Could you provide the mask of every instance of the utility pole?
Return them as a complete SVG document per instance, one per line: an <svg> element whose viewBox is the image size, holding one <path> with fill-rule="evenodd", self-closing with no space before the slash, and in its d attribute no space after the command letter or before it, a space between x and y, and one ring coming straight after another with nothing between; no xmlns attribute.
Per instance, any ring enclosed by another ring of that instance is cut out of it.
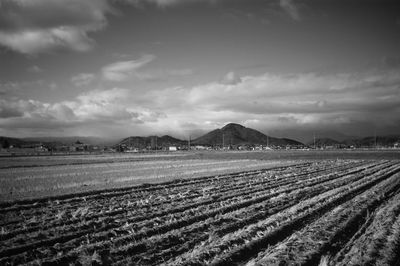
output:
<svg viewBox="0 0 400 266"><path fill-rule="evenodd" d="M224 145L225 147L224 142L224 132L222 135L222 147L224 151Z"/></svg>
<svg viewBox="0 0 400 266"><path fill-rule="evenodd" d="M315 132L313 134L314 148L315 149L316 149L316 145Z"/></svg>

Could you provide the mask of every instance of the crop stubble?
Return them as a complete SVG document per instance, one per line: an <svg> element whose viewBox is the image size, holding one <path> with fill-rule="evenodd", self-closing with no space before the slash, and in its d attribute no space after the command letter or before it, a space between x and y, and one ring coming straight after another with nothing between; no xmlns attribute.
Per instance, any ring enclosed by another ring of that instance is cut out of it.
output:
<svg viewBox="0 0 400 266"><path fill-rule="evenodd" d="M61 265L72 263L86 265L90 264L143 265L282 265L296 263L306 265L317 265L321 260L330 265L340 265L374 263L381 265L392 265L398 258L400 230L400 162L393 160L324 160L316 162L305 162L276 168L171 181L158 184L148 184L134 187L82 193L37 200L28 200L2 204L0 208L0 264Z"/></svg>

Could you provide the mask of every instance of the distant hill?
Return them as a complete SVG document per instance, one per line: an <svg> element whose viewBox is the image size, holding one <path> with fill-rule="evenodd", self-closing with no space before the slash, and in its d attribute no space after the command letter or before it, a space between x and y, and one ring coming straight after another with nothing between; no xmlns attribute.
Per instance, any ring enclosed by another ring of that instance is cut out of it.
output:
<svg viewBox="0 0 400 266"><path fill-rule="evenodd" d="M187 145L187 140L182 140L166 135L159 137L155 136L142 137L136 136L129 137L119 141L109 139L93 137L82 137L78 136L68 137L43 137L15 138L0 136L0 148L6 148L10 146L19 147L24 147L41 143L49 147L60 145L70 145L79 140L82 143L91 145L108 146L113 146L121 144L129 145L140 148L155 147L156 144L158 147L179 146L183 146ZM277 138L268 136L256 130L239 125L241 124L230 123L220 129L216 129L207 133L206 134L191 141L191 145L222 146L223 141L225 146L234 145L266 145L275 146L298 145L303 145L301 142L287 138ZM377 147L393 147L395 143L400 143L400 135L390 135L386 136L368 137L350 138L340 141L333 138L317 138L315 143L317 147L344 145L344 146L365 147L374 147L376 142ZM314 139L306 142L311 148L314 144Z"/></svg>
<svg viewBox="0 0 400 266"><path fill-rule="evenodd" d="M380 146L384 146L388 147L392 146L396 143L400 143L400 135L391 135L387 136L375 136L377 137L371 136L362 138L358 138L348 139L342 142L345 144L349 146L362 147L374 147L375 145Z"/></svg>
<svg viewBox="0 0 400 266"><path fill-rule="evenodd" d="M233 123L230 123L220 129L216 129L192 141L193 144L204 145L222 145L223 143L226 145L253 145L255 144L283 146L290 145L302 145L302 143L291 139L283 138L278 138L270 137L256 130L249 128L247 128L241 125Z"/></svg>
<svg viewBox="0 0 400 266"><path fill-rule="evenodd" d="M114 139L106 139L95 137L83 137L79 136L65 137L38 137L16 138L12 138L8 137L0 136L0 148L8 147L11 145L15 147L26 147L33 146L38 144L42 144L48 147L53 147L61 145L70 145L78 141L85 144L94 145L106 146L115 144L116 140Z"/></svg>
<svg viewBox="0 0 400 266"><path fill-rule="evenodd" d="M343 143L334 139L328 138L316 138L315 140L315 144L317 147L332 146L339 145ZM314 140L307 142L308 147L309 146L313 146L314 144Z"/></svg>
<svg viewBox="0 0 400 266"><path fill-rule="evenodd" d="M111 145L113 144L118 140L114 139L109 139L97 137L83 136L72 136L70 137L34 137L22 138L21 140L25 141L26 142L33 142L37 143L38 142L49 144L58 145L69 145L74 143L79 140L82 143L92 145Z"/></svg>
<svg viewBox="0 0 400 266"><path fill-rule="evenodd" d="M132 136L124 139L118 143L118 145L122 145L133 146L142 149L150 146L151 147L155 147L156 145L159 147L178 146L187 144L187 141L182 140L172 137L168 135L165 135L161 137L155 136L142 137L138 136Z"/></svg>
<svg viewBox="0 0 400 266"><path fill-rule="evenodd" d="M276 138L267 136L260 132L251 128L247 128L241 125L233 123L230 123L223 127L224 128L214 130L202 136L191 141L192 145L222 146L223 141L226 146L231 145L266 145L268 144L272 146L303 145L302 143L288 138ZM148 147L155 147L156 144L158 147L179 146L188 145L187 140L181 140L167 135L160 137L152 136L144 137L134 136L126 138L119 142L117 145L124 145L136 147L142 149Z"/></svg>
<svg viewBox="0 0 400 266"><path fill-rule="evenodd" d="M315 134L315 138L327 138L341 142L347 139L358 138L358 136L347 135L333 130L325 130L321 129L317 130L304 128L292 128L290 129L278 129L267 131L272 135L284 137L297 140L304 143L311 143Z"/></svg>
<svg viewBox="0 0 400 266"><path fill-rule="evenodd" d="M14 146L19 147L17 146L25 145L29 144L29 143L23 140L16 138L12 138L8 137L0 136L0 148L9 148L9 146Z"/></svg>
<svg viewBox="0 0 400 266"><path fill-rule="evenodd" d="M391 135L387 136L376 136L376 138L373 136L356 138L356 137L351 138L340 141L334 139L328 138L318 138L315 140L315 144L317 147L332 146L342 145L346 146L363 147L375 147L375 143L378 146L388 147L392 147L396 143L400 143L400 135ZM307 145L312 146L314 145L314 140L307 141Z"/></svg>

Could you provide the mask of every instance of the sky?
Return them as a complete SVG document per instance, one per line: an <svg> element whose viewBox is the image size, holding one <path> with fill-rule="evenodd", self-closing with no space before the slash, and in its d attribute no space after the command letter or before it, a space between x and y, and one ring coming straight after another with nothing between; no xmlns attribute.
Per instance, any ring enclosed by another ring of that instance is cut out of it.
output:
<svg viewBox="0 0 400 266"><path fill-rule="evenodd" d="M192 138L231 122L238 123L276 137L290 137L300 140L311 139L313 135L362 136L400 134L400 2L384 0L146 0L0 0L0 135L14 137L69 136L124 137L168 134L183 139Z"/></svg>

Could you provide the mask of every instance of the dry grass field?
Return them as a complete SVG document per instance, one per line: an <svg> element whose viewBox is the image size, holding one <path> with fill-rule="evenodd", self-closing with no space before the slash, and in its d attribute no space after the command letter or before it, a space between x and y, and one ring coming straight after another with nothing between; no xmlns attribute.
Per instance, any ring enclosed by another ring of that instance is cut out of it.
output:
<svg viewBox="0 0 400 266"><path fill-rule="evenodd" d="M145 183L156 183L174 180L191 178L260 169L296 163L291 160L272 160L268 161L255 159L233 158L215 159L197 158L193 156L177 155L142 155L130 156L110 155L106 157L92 156L85 157L81 156L50 157L38 158L34 162L35 157L25 157L20 161L16 158L8 158L8 163L5 159L0 167L0 202L18 200L30 198L39 198L76 193L88 192L96 190L111 189L139 185Z"/></svg>
<svg viewBox="0 0 400 266"><path fill-rule="evenodd" d="M400 235L400 161L395 159L396 154L384 154L378 159L371 159L369 154L353 154L354 158L338 159L336 154L320 154L312 159L282 152L278 155L249 153L155 155L151 156L118 156L83 158L75 157L39 159L34 162L27 158L16 160L9 158L1 163L0 244L0 265L6 265L187 265L394 265L399 261Z"/></svg>

